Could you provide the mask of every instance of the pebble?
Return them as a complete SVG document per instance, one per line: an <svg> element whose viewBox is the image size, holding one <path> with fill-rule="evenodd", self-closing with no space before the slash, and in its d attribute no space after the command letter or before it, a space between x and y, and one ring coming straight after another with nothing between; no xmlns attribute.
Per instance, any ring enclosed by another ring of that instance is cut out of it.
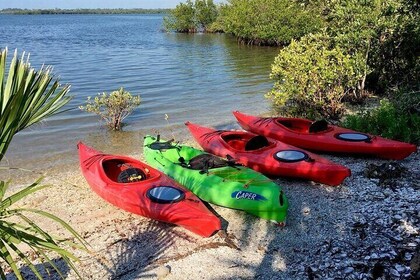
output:
<svg viewBox="0 0 420 280"><path fill-rule="evenodd" d="M168 275L171 273L171 267L168 265L164 266L162 266L157 269L156 272L157 279L163 279Z"/></svg>
<svg viewBox="0 0 420 280"><path fill-rule="evenodd" d="M396 277L400 277L400 273L396 270L395 269L391 269L390 272L390 274Z"/></svg>
<svg viewBox="0 0 420 280"><path fill-rule="evenodd" d="M412 258L412 254L408 253L405 253L404 260L406 261L410 261Z"/></svg>
<svg viewBox="0 0 420 280"><path fill-rule="evenodd" d="M405 267L399 264L398 264L396 265L395 266L395 270L396 270L400 273L404 272L405 271Z"/></svg>
<svg viewBox="0 0 420 280"><path fill-rule="evenodd" d="M372 260L373 258L375 260L379 258L378 254L374 253L370 256Z"/></svg>
<svg viewBox="0 0 420 280"><path fill-rule="evenodd" d="M353 272L354 270L355 269L351 267L347 267L344 271L345 274L349 274Z"/></svg>

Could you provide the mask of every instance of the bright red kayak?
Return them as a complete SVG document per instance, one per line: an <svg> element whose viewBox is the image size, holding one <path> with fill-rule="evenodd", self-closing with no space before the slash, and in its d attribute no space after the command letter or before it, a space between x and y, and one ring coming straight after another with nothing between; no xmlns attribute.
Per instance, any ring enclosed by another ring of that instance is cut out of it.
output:
<svg viewBox="0 0 420 280"><path fill-rule="evenodd" d="M331 125L324 121L319 121L313 122L307 119L274 117L275 118L264 118L247 115L236 111L233 112L239 123L245 130L276 139L289 144L302 148L315 151L360 154L364 154L371 155L387 159L401 160L416 151L417 147L411 144L383 138L378 136L374 136Z"/></svg>
<svg viewBox="0 0 420 280"><path fill-rule="evenodd" d="M156 220L176 224L185 228L201 236L208 237L217 231L221 229L221 222L202 202L202 201L191 192L174 181L159 171L139 161L129 157L105 154L97 151L79 142L78 144L80 164L83 174L90 186L97 194L110 203L127 211Z"/></svg>
<svg viewBox="0 0 420 280"><path fill-rule="evenodd" d="M232 157L236 162L268 175L302 178L333 186L341 184L343 180L351 174L350 170L342 165L336 164L324 158L306 151L270 138L243 131L224 131L211 129L187 122L186 124L193 136L205 151L209 152L222 157Z"/></svg>

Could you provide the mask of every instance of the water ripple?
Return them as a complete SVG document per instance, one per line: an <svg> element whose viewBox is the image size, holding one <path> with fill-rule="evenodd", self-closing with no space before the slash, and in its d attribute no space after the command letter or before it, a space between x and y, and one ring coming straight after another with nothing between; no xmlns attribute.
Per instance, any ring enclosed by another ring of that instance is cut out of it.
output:
<svg viewBox="0 0 420 280"><path fill-rule="evenodd" d="M89 144L102 146L108 141L105 137L133 137L137 140L139 134L152 133L157 130L183 135L187 135L183 123L188 120L208 125L217 125L235 121L230 111L238 109L251 113L260 113L266 111L269 105L263 96L271 87L272 83L269 79L270 66L279 49L259 47L250 47L238 45L235 39L225 35L215 34L169 34L160 32L162 25L162 15L62 15L18 16L0 15L0 47L18 48L20 52L24 50L31 52L31 64L37 68L44 64L53 65L55 73L59 74L61 82L71 84L71 94L75 97L66 107L70 111L54 117L19 134L10 149L8 156L9 160L42 166L42 162L47 163L49 153L63 153L63 157L70 155L74 163L74 145L77 140L101 139ZM123 86L132 93L141 95L142 103L127 120L126 132L118 134L107 134L97 117L80 111L77 107L85 102L86 98L101 92L115 90ZM121 148L123 153L131 153L139 148L142 143L138 143L138 147L127 145ZM165 121L165 114L169 115L169 120Z"/></svg>

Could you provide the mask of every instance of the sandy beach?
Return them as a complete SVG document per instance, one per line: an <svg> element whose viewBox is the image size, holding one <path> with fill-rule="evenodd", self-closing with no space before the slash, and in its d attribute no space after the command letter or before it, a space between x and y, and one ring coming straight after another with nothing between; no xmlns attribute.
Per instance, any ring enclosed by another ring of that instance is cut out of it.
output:
<svg viewBox="0 0 420 280"><path fill-rule="evenodd" d="M364 170L368 164L382 164L390 161L369 158L323 155L352 169L352 174L340 187L331 187L306 181L289 179L276 179L277 183L282 186L290 203L286 227L281 227L243 212L213 205L209 205L220 217L224 230L209 238L202 238L180 227L158 222L123 211L107 203L90 190L77 164L64 171L51 170L46 172L44 182L52 187L37 192L23 203L28 207L36 207L55 214L71 224L90 244L90 252L75 252L80 259L77 265L83 279L317 279L375 279L372 275L376 263L384 263L383 276L376 279L409 279L413 273L413 265L419 246L420 155L416 153L399 163L408 170L402 178L397 178L395 186L384 186L379 179L370 179L365 176ZM40 224L52 232L57 232L60 226L40 220ZM21 180L30 183L36 174L17 172ZM67 279L77 279L75 273L58 262L66 273ZM32 279L29 269L24 268L25 278ZM129 155L136 158L142 158L141 153ZM49 275L47 279L57 279L55 275ZM17 176L11 172L10 176Z"/></svg>

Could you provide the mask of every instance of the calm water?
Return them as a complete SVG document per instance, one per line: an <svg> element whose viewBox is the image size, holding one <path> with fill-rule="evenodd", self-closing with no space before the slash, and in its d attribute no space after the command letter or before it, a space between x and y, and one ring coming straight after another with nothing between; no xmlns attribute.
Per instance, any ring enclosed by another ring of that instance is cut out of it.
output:
<svg viewBox="0 0 420 280"><path fill-rule="evenodd" d="M272 85L268 77L271 63L278 52L276 48L248 47L238 45L235 39L225 35L215 34L169 34L162 32L162 15L55 15L21 16L0 15L0 48L9 47L9 62L13 50L17 48L19 52L26 51L31 53L30 62L37 69L43 64L52 65L61 82L71 84L71 94L73 98L66 108L71 110L49 119L45 123L30 128L18 134L8 152L7 159L10 164L35 169L77 164L76 142L81 140L104 151L131 154L141 151L142 137L146 134L160 132L164 138L188 139L188 131L183 124L187 120L210 126L226 127L234 124L234 118L230 111L237 110L258 114L269 110L269 104L263 96ZM87 97L105 91L109 92L122 86L134 94L140 94L142 99L140 107L129 117L122 133L108 132L100 122L97 116L82 112L77 107L83 104ZM169 120L165 121L165 114L169 115Z"/></svg>

